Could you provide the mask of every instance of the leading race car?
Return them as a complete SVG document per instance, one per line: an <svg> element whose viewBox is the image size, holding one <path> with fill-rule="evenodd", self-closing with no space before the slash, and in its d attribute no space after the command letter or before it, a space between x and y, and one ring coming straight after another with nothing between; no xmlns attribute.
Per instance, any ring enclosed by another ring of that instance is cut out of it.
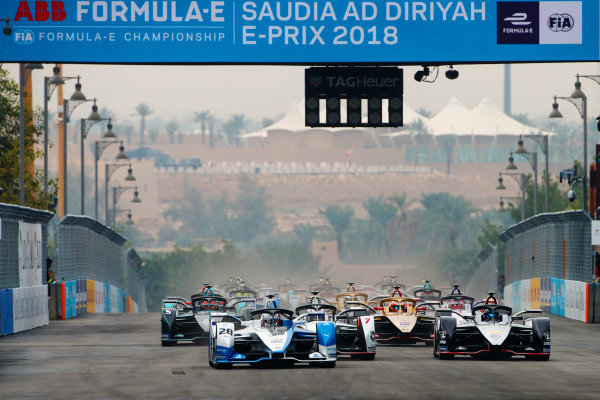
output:
<svg viewBox="0 0 600 400"><path fill-rule="evenodd" d="M443 315L436 318L435 327L435 338L433 355L441 359L452 359L456 355L466 355L474 357L490 358L495 357L509 358L516 355L523 356L527 359L534 360L548 360L550 356L550 319L543 316L541 310L525 310L513 315L510 307L499 305L495 300L493 292L489 292L488 298L484 304L473 306L471 315L462 314L452 311L450 315Z"/></svg>
<svg viewBox="0 0 600 400"><path fill-rule="evenodd" d="M308 363L315 366L334 367L336 362L336 343L335 326L333 322L327 320L324 312L316 312L295 318L293 311L277 308L267 308L252 311L250 321L235 323L231 322L211 321L209 349L209 365L218 368L230 368L233 364L242 363L258 364L277 363L287 363L291 364L299 362Z"/></svg>

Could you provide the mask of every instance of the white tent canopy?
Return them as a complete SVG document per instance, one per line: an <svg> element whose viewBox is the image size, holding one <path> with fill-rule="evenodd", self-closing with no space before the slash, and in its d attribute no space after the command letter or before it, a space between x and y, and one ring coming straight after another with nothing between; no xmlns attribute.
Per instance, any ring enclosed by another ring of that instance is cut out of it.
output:
<svg viewBox="0 0 600 400"><path fill-rule="evenodd" d="M459 136L472 135L490 136L505 135L536 134L546 134L551 135L554 133L548 132L543 132L539 129L523 124L500 110L486 94L479 103L472 111L468 109L453 95L444 109L434 116L430 121L431 132L435 136L454 134Z"/></svg>
<svg viewBox="0 0 600 400"><path fill-rule="evenodd" d="M269 132L280 131L278 132L287 131L291 133L298 132L303 132L307 133L318 130L332 132L350 131L357 132L371 132L370 128L331 128L327 127L319 128L310 128L305 126L305 114L304 99L295 101L289 111L282 119L267 127L261 129L257 131L241 135L241 139L258 138L264 138L268 137ZM403 117L405 126L420 119L427 125L428 119L415 111L410 107L405 104L403 108ZM404 132L396 132L390 135L401 134Z"/></svg>

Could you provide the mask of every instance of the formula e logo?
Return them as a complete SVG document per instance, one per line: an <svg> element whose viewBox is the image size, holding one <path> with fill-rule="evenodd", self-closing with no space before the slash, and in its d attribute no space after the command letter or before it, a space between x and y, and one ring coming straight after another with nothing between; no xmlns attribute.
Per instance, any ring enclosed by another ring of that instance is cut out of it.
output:
<svg viewBox="0 0 600 400"><path fill-rule="evenodd" d="M18 30L16 31L15 32L14 39L17 44L29 44L33 43L34 39L34 33L30 30Z"/></svg>
<svg viewBox="0 0 600 400"><path fill-rule="evenodd" d="M574 24L574 18L569 14L564 13L560 14L556 13L551 15L548 19L547 24L550 30L554 32L565 32L569 31L573 28Z"/></svg>
<svg viewBox="0 0 600 400"><path fill-rule="evenodd" d="M514 13L512 16L504 18L504 21L508 21L509 22L513 25L520 26L526 25L530 25L532 21L527 21L527 14L525 13Z"/></svg>

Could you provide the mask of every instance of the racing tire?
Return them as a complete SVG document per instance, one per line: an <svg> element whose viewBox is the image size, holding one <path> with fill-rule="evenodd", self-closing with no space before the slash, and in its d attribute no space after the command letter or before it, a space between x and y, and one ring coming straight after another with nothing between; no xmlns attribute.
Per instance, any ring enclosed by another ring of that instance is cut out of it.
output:
<svg viewBox="0 0 600 400"><path fill-rule="evenodd" d="M336 365L336 361L326 361L328 362L324 362L318 363L318 366L322 368L334 368Z"/></svg>
<svg viewBox="0 0 600 400"><path fill-rule="evenodd" d="M437 333L436 331L434 342L433 351L433 355L435 358L439 358L439 342L437 337Z"/></svg>
<svg viewBox="0 0 600 400"><path fill-rule="evenodd" d="M231 364L233 363L216 363L215 365L216 369L231 369L233 365Z"/></svg>
<svg viewBox="0 0 600 400"><path fill-rule="evenodd" d="M425 341L424 343L426 347L433 347L434 345L434 341Z"/></svg>
<svg viewBox="0 0 600 400"><path fill-rule="evenodd" d="M546 354L542 355L525 355L525 357L527 360L538 361L548 361L550 357L550 354Z"/></svg>
<svg viewBox="0 0 600 400"><path fill-rule="evenodd" d="M172 347L176 345L177 343L177 341L161 341L162 348L163 347Z"/></svg>
<svg viewBox="0 0 600 400"><path fill-rule="evenodd" d="M374 360L376 355L376 353L369 353L367 354L357 354L351 355L352 360L353 359L362 360Z"/></svg>
<svg viewBox="0 0 600 400"><path fill-rule="evenodd" d="M452 360L456 357L452 354L449 354L439 353L439 359L442 360Z"/></svg>

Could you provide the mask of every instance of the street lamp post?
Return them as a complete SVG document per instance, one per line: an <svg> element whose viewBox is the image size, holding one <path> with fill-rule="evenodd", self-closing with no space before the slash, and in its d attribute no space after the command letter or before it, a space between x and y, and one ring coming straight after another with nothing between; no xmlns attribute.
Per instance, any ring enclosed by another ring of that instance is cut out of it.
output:
<svg viewBox="0 0 600 400"><path fill-rule="evenodd" d="M121 167L128 166L128 173L125 179L127 181L135 181L135 177L133 176L132 171L131 164L115 163L111 164L109 163L105 165L105 222L107 226L110 222L108 214L109 210L108 205L108 184L113 173Z"/></svg>
<svg viewBox="0 0 600 400"><path fill-rule="evenodd" d="M81 215L85 215L85 198L84 194L85 190L85 178L84 155L85 154L84 147L85 149L84 143L91 128L97 123L101 121L108 120L100 116L98 112L98 108L96 104L96 99L94 99L94 104L92 107L92 112L88 118L81 118L80 123L81 132L80 133L80 140L81 174L81 197L80 199Z"/></svg>
<svg viewBox="0 0 600 400"><path fill-rule="evenodd" d="M67 150L68 128L68 122L70 122L70 117L76 108L82 104L93 101L95 100L88 100L81 91L80 77L78 75L75 87L75 91L70 99L63 99L63 136L64 134L63 149L64 154L63 161L63 169L64 173L63 180L64 194L63 198L65 213L66 215L68 213L67 192L68 194L67 183L68 179L67 168Z"/></svg>
<svg viewBox="0 0 600 400"><path fill-rule="evenodd" d="M534 183L533 187L534 191L534 215L537 215L537 182L538 178L537 157L537 152L527 152L518 154L520 155L528 160L531 166L534 173Z"/></svg>
<svg viewBox="0 0 600 400"><path fill-rule="evenodd" d="M25 206L25 178L24 180L25 172L25 128L24 126L25 122L24 87L31 76L33 69L43 69L42 64L25 64L21 63L19 66L19 103L20 107L19 111L19 126L20 148L20 176L19 193L20 197L19 201L21 206Z"/></svg>
<svg viewBox="0 0 600 400"><path fill-rule="evenodd" d="M499 206L499 210L497 211L504 212L506 211L506 208L504 206L504 201L505 199L510 201L511 200L520 200L520 197L516 196L501 196L500 199Z"/></svg>
<svg viewBox="0 0 600 400"><path fill-rule="evenodd" d="M109 140L102 140L100 141L95 141L95 147L94 151L95 161L95 192L94 190L95 198L95 218L97 221L99 217L98 192L98 164L101 155L106 148L114 144L120 143L119 152L116 157L116 160L127 160L127 156L124 151L123 141ZM109 119L109 123L107 126L108 130L104 136L109 137L107 132L112 132L112 126L110 123L110 117Z"/></svg>
<svg viewBox="0 0 600 400"><path fill-rule="evenodd" d="M549 150L548 135L520 135L517 149L514 153L522 155L528 153L524 147L522 138L525 137L531 139L537 143L540 147L545 157L545 172L544 176L545 184L545 212L549 212ZM536 170L537 168L537 162L536 164ZM537 178L536 180L536 186L537 184Z"/></svg>
<svg viewBox="0 0 600 400"><path fill-rule="evenodd" d="M506 186L503 184L503 180L502 176L508 176L512 178L519 185L521 193L521 220L525 219L525 173L514 173L500 172L499 174L497 190L506 190Z"/></svg>
<svg viewBox="0 0 600 400"><path fill-rule="evenodd" d="M113 209L111 218L115 221L116 220L115 216L120 213L127 212L127 221L124 223L127 225L134 225L134 222L132 218L131 209ZM115 223L113 222L113 229L116 229Z"/></svg>
<svg viewBox="0 0 600 400"><path fill-rule="evenodd" d="M44 76L44 102L43 125L44 155L44 191L47 191L48 183L48 150L49 136L48 105L54 91L57 87L64 84L67 80L76 79L78 77L62 77L60 74L60 67L55 64L52 77Z"/></svg>
<svg viewBox="0 0 600 400"><path fill-rule="evenodd" d="M583 191L582 200L582 210L588 212L587 197L588 165L587 162L587 97L581 89L581 83L578 79L581 77L578 73L576 76L575 89L571 95L572 96L564 97L554 96L553 111L549 114L549 118L562 118L562 115L558 109L558 105L557 100L562 100L567 101L576 107L583 121L583 170L582 193ZM587 76L583 76L595 80L592 75Z"/></svg>
<svg viewBox="0 0 600 400"><path fill-rule="evenodd" d="M118 200L122 194L129 190L134 190L134 196L131 202L134 203L141 203L139 196L138 188L133 186L128 187L122 186L115 186L113 188L112 211L112 222L113 230L116 226L116 205Z"/></svg>

